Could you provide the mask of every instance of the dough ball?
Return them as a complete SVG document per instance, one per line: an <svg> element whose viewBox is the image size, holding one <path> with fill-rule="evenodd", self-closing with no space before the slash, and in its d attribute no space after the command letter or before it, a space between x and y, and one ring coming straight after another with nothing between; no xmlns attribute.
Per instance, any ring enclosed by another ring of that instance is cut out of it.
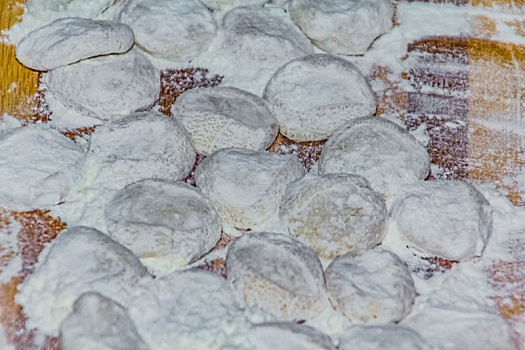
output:
<svg viewBox="0 0 525 350"><path fill-rule="evenodd" d="M131 251L114 241L110 237L99 231L88 227L76 226L61 232L53 242L44 248L33 271L24 281L19 288L19 292L15 298L16 303L22 306L24 313L28 318L26 325L27 329L38 328L45 334L58 335L59 324L69 313L75 300L85 292L94 291L114 300L122 305L127 307L130 294L147 271Z"/></svg>
<svg viewBox="0 0 525 350"><path fill-rule="evenodd" d="M44 82L49 92L63 105L80 113L104 120L110 119L112 115L118 114L125 115L143 109L151 107L158 98L160 90L160 80L159 73L145 56L136 50L131 50L125 54L102 56L82 61L50 71L44 75Z"/></svg>
<svg viewBox="0 0 525 350"><path fill-rule="evenodd" d="M252 345L251 349L260 350L266 350L270 349L277 350L335 350L332 340L329 336L319 331L312 327L291 322L274 322L270 323L255 324L250 333Z"/></svg>
<svg viewBox="0 0 525 350"><path fill-rule="evenodd" d="M128 311L139 332L151 349L186 349L190 350L211 349L220 349L226 341L226 332L236 332L234 320L239 314L238 306L235 302L228 282L218 274L212 272L200 270L176 271L137 288L131 301Z"/></svg>
<svg viewBox="0 0 525 350"><path fill-rule="evenodd" d="M354 326L349 329L340 337L339 344L339 350L356 350L354 349L365 350L392 349L401 350L427 350L429 347L417 332L410 328L396 325L383 325L379 326ZM432 328L432 325L426 325L430 328Z"/></svg>
<svg viewBox="0 0 525 350"><path fill-rule="evenodd" d="M99 349L114 350L149 350L138 333L125 308L114 301L96 292L88 292L80 296L73 305L72 311L62 322L60 328L60 342L62 350L95 350Z"/></svg>
<svg viewBox="0 0 525 350"><path fill-rule="evenodd" d="M28 13L33 16L39 19L50 22L59 18L71 17L92 18L97 16L114 4L117 0L91 0L87 1L83 0L27 0L25 5Z"/></svg>
<svg viewBox="0 0 525 350"><path fill-rule="evenodd" d="M346 254L333 261L326 270L327 289L333 305L339 310L353 323L380 324L399 321L405 317L411 309L417 294L415 289L414 282L407 267L397 255L382 248L378 247L358 255Z"/></svg>
<svg viewBox="0 0 525 350"><path fill-rule="evenodd" d="M237 88L219 87L215 88L205 88L188 90L178 97L171 110L172 116L182 123L191 135L198 153L208 155L221 148L234 147L264 151L272 144L276 137L279 129L278 123L267 104L262 98Z"/></svg>
<svg viewBox="0 0 525 350"><path fill-rule="evenodd" d="M377 37L389 31L393 24L394 6L390 0L328 0L324 1L312 0L290 0L288 7L292 19L312 41L318 47L329 53L347 55L364 54Z"/></svg>
<svg viewBox="0 0 525 350"><path fill-rule="evenodd" d="M297 237L301 236L323 260L331 260L342 254L360 249L370 249L379 243L384 236L387 217L387 210L384 200L381 195L370 188L367 181L360 176L347 174L330 174L319 176L310 174L289 184L287 188L280 207L280 216L289 233Z"/></svg>
<svg viewBox="0 0 525 350"><path fill-rule="evenodd" d="M201 0L209 9L220 12L229 10L230 9L236 7L250 5L257 5L261 6L265 4L269 0Z"/></svg>
<svg viewBox="0 0 525 350"><path fill-rule="evenodd" d="M288 183L304 175L304 168L296 156L273 153L231 148L219 150L202 162L195 171L195 183L211 201L221 217L224 231L228 234L239 235L238 230L261 230L277 223L279 206Z"/></svg>
<svg viewBox="0 0 525 350"><path fill-rule="evenodd" d="M78 18L63 18L29 33L16 46L16 57L24 66L41 71L46 71L70 64L87 58L114 53L123 53L127 51L133 46L134 40L133 32L129 26L108 21L100 21Z"/></svg>
<svg viewBox="0 0 525 350"><path fill-rule="evenodd" d="M339 129L344 123L357 117L364 117L373 115L376 111L376 104L374 94L369 83L356 66L345 60L336 56L325 54L314 54L291 61L279 69L268 82L264 91L263 98L267 100L279 122L282 134L296 142L322 140L327 138L333 131Z"/></svg>
<svg viewBox="0 0 525 350"><path fill-rule="evenodd" d="M233 287L236 296L241 306L247 306L259 308L272 314L280 320L292 321L308 319L319 314L327 306L327 298L324 275L322 265L313 251L304 244L293 238L286 235L272 233L261 232L257 233L247 233L232 243L226 255L227 277Z"/></svg>
<svg viewBox="0 0 525 350"><path fill-rule="evenodd" d="M155 111L150 111L132 114L122 117L97 127L91 136L87 156L87 164L85 178L85 183L90 186L99 186L109 189L119 189L129 184L144 178L163 178L175 180L184 179L190 172L195 162L196 154L190 137L182 125L172 118Z"/></svg>
<svg viewBox="0 0 525 350"><path fill-rule="evenodd" d="M183 182L176 182L165 180L145 179L128 186L117 192L106 208L105 214L108 230L111 237L131 250L141 261L145 265L158 275L166 274L177 268L182 267L196 260L214 247L221 234L221 223L217 212L199 190Z"/></svg>
<svg viewBox="0 0 525 350"><path fill-rule="evenodd" d="M188 62L207 48L216 34L217 25L210 11L199 0L130 0L125 3L118 17L119 22L125 23L132 27L135 34L137 46L154 56L171 60Z"/></svg>
<svg viewBox="0 0 525 350"><path fill-rule="evenodd" d="M330 136L322 151L319 161L319 170L320 174L333 173L349 173L363 176L369 181L372 188L389 198L396 192L400 185L417 180L423 180L429 175L430 159L426 150L415 138L404 129L386 119L379 117L366 117L355 119L341 127Z"/></svg>
<svg viewBox="0 0 525 350"><path fill-rule="evenodd" d="M407 241L409 245L429 256L435 256L450 260L468 260L481 255L492 232L492 210L487 200L471 185L461 181L445 180L437 180L435 181L420 181L403 186L401 193L395 200L390 212L392 221L403 238Z"/></svg>
<svg viewBox="0 0 525 350"><path fill-rule="evenodd" d="M67 194L80 182L85 161L85 153L80 146L55 130L43 125L29 125L0 131L0 178L2 182L0 189L0 206L12 210L21 211L41 208L47 208L64 200Z"/></svg>

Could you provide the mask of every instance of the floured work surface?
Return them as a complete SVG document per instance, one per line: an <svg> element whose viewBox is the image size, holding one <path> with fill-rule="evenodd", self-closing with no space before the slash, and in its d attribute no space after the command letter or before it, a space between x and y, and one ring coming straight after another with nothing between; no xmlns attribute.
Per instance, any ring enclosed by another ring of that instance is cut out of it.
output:
<svg viewBox="0 0 525 350"><path fill-rule="evenodd" d="M525 10L522 3L497 1L465 3L397 3L396 25L391 32L376 40L371 49L362 57L346 57L369 76L378 102L378 114L403 120L408 129L421 136L428 131L427 147L432 159L431 177L437 179L460 179L476 184L492 184L516 206L525 207L525 129L522 123L522 110L525 106L523 74L525 70L525 22L522 18ZM29 349L35 342L33 333L25 329L25 319L20 307L13 302L17 287L30 272L44 244L54 239L67 224L47 211L16 212L7 208L0 210L0 281L1 285L0 322L3 326L4 338L0 337L0 343L13 344L16 349ZM489 262L484 268L490 287L487 303L498 307L501 316L511 322L520 342L521 348L525 348L525 242L519 225L504 226L500 235L503 239L497 242L498 249L507 250L506 258ZM15 59L14 48L6 40L1 43L0 76L0 116L4 113L19 119L23 124L51 120L44 101L43 92L37 91L39 75L21 66ZM174 68L163 72L159 110L166 114L178 95L187 89L220 85L222 72L208 72L205 68ZM295 143L280 134L269 151L298 154L307 168L315 164L325 141ZM426 279L437 279L452 267L457 266L456 262L433 258L418 259L420 265L410 260L409 267ZM5 30L22 17L23 7L16 0L3 0L0 27ZM204 260L202 267L225 274L223 258ZM62 131L71 138L92 132L92 125ZM47 349L59 349L57 338L35 339ZM227 246L231 238L224 234L216 248ZM499 219L505 220L505 211L502 203Z"/></svg>

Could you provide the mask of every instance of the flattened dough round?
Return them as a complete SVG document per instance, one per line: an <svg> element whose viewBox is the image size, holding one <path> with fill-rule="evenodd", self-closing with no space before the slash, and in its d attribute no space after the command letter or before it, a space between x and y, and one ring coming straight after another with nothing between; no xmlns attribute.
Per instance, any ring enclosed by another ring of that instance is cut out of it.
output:
<svg viewBox="0 0 525 350"><path fill-rule="evenodd" d="M354 326L349 329L340 337L339 344L339 350L356 350L354 349L365 350L392 349L401 350L428 350L429 347L418 333L411 328L395 325L380 325L376 326Z"/></svg>
<svg viewBox="0 0 525 350"><path fill-rule="evenodd" d="M171 110L172 116L182 123L191 135L198 153L208 155L221 148L234 147L263 151L267 149L276 138L279 128L278 123L265 101L260 97L236 88L226 87L190 89L178 97Z"/></svg>
<svg viewBox="0 0 525 350"><path fill-rule="evenodd" d="M272 314L280 320L288 321L308 319L317 315L326 307L327 298L324 275L321 263L315 254L309 247L295 239L286 235L262 232L247 233L232 243L228 250L226 258L227 278L233 287L236 296L241 306L247 306L256 307Z"/></svg>
<svg viewBox="0 0 525 350"><path fill-rule="evenodd" d="M375 96L369 83L355 65L339 57L326 54L314 54L291 61L279 69L268 82L262 97L267 100L280 125L281 133L296 142L324 140L334 131L338 129L346 122L359 117L366 117L375 114L376 110Z"/></svg>
<svg viewBox="0 0 525 350"><path fill-rule="evenodd" d="M71 17L94 18L103 12L115 3L115 0L91 0L87 1L83 0L27 0L26 7L29 14L43 20L51 22L52 21L59 18Z"/></svg>

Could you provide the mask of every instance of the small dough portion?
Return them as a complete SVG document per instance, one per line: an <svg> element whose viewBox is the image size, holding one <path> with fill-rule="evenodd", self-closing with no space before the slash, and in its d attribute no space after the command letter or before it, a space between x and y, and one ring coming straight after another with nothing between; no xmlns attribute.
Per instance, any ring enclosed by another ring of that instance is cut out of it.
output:
<svg viewBox="0 0 525 350"><path fill-rule="evenodd" d="M156 57L183 62L189 62L207 48L216 34L217 25L210 11L198 0L129 0L123 6L118 16L118 21L127 24L132 27L136 38L136 45Z"/></svg>
<svg viewBox="0 0 525 350"><path fill-rule="evenodd" d="M80 18L62 18L27 34L16 46L16 58L26 67L40 71L52 70L87 58L115 53L125 53L134 45L134 35L132 30L129 26L109 21L98 21Z"/></svg>
<svg viewBox="0 0 525 350"><path fill-rule="evenodd" d="M326 271L327 288L333 305L345 315L352 323L381 324L397 322L404 318L411 310L417 293L410 272L402 260L395 254L380 247L376 247L359 255L347 254L340 256L329 265Z"/></svg>
<svg viewBox="0 0 525 350"><path fill-rule="evenodd" d="M356 66L344 59L328 54L314 54L291 61L279 69L268 82L263 94L263 98L268 101L271 109L279 121L281 133L296 142L324 140L334 131L338 129L346 122L359 117L372 116L376 111L375 96L369 83Z"/></svg>
<svg viewBox="0 0 525 350"><path fill-rule="evenodd" d="M204 88L188 90L177 98L171 109L172 114L190 133L198 153L208 155L221 148L234 147L263 151L271 145L277 136L279 128L278 122L270 110L266 102L260 97L236 88L222 87L215 88Z"/></svg>
<svg viewBox="0 0 525 350"><path fill-rule="evenodd" d="M241 149L229 148L216 151L213 155L205 159L197 168L195 172L195 183L211 201L221 217L225 233L237 236L241 233L237 230L264 230L278 224L278 214L279 206L287 185L291 182L303 176L305 171L299 159L294 155L289 155Z"/></svg>
<svg viewBox="0 0 525 350"><path fill-rule="evenodd" d="M392 122L382 117L367 117L355 119L345 124L332 134L324 146L319 161L319 174L334 173L347 173L361 175L367 179L373 189L383 194L388 199L394 195L400 186L406 183L418 180L424 180L428 175L430 167L430 159L425 147L404 129Z"/></svg>
<svg viewBox="0 0 525 350"><path fill-rule="evenodd" d="M36 209L48 208L62 201L80 182L85 161L86 155L80 146L55 130L43 125L29 125L0 131L0 178L1 182L0 191L0 206L11 210L22 211Z"/></svg>
<svg viewBox="0 0 525 350"><path fill-rule="evenodd" d="M339 343L339 350L356 350L354 349L365 350L392 349L401 350L428 350L429 347L418 333L411 328L395 325L382 325L378 326L353 326L347 330L340 338ZM427 325L427 327L432 328L434 325Z"/></svg>
<svg viewBox="0 0 525 350"><path fill-rule="evenodd" d="M461 181L447 180L435 180L433 181L420 181L403 186L402 191L395 199L390 212L393 223L402 237L406 240L409 245L429 256L435 256L450 260L461 261L469 260L482 254L492 232L492 209L490 205L480 192L471 185Z"/></svg>
<svg viewBox="0 0 525 350"><path fill-rule="evenodd" d="M221 224L219 216L215 209L199 190L183 182L177 182L165 180L145 179L128 186L117 192L113 198L106 207L105 214L108 230L111 237L131 250L141 261L148 268L157 275L165 275L196 260L214 247L221 235Z"/></svg>
<svg viewBox="0 0 525 350"><path fill-rule="evenodd" d="M85 292L94 291L114 300L125 307L129 305L128 301L131 293L138 283L146 275L146 270L139 260L128 249L114 241L107 235L97 230L81 226L76 226L61 232L53 242L46 246L41 254L33 272L24 281L19 288L19 292L15 297L16 303L22 306L25 314L29 318L26 322L27 329L36 328L46 334L54 336L58 335L60 322L69 314L76 299Z"/></svg>
<svg viewBox="0 0 525 350"><path fill-rule="evenodd" d="M73 17L90 18L95 18L114 4L117 0L91 0L87 1L83 0L27 0L26 3L27 12L31 15L42 20L51 22L52 21L59 18Z"/></svg>
<svg viewBox="0 0 525 350"><path fill-rule="evenodd" d="M238 317L240 312L232 294L230 286L226 280L216 273L202 270L176 271L168 275L143 284L136 289L129 306L128 311L140 334L152 350L189 349L187 350L220 349L227 340L226 333L235 334L236 330L234 320Z"/></svg>
<svg viewBox="0 0 525 350"><path fill-rule="evenodd" d="M160 75L145 55L133 49L124 54L111 55L94 58L58 68L43 75L45 85L51 94L63 105L76 111L103 120L109 120L115 114L125 115L133 112L151 107L158 98L160 91Z"/></svg>
<svg viewBox="0 0 525 350"><path fill-rule="evenodd" d="M303 237L320 258L329 261L344 253L362 249L370 249L379 243L383 239L388 214L383 196L371 189L366 179L358 175L342 174L329 174L320 176L309 174L304 177L289 184L280 207L280 216L284 225L290 234L297 237Z"/></svg>
<svg viewBox="0 0 525 350"><path fill-rule="evenodd" d="M71 313L61 322L60 331L60 344L62 350L95 350L99 349L112 350L150 350L139 335L133 322L130 318L125 308L114 301L96 292L88 292L80 296L73 305Z"/></svg>
<svg viewBox="0 0 525 350"><path fill-rule="evenodd" d="M247 343L252 342L250 349L259 350L266 350L270 349L277 350L336 350L331 338L327 335L310 326L289 322L268 322L254 325L250 333L250 338Z"/></svg>
<svg viewBox="0 0 525 350"><path fill-rule="evenodd" d="M268 0L201 0L207 7L215 12L223 12L231 9L235 7L250 5L257 5L261 6L268 2Z"/></svg>
<svg viewBox="0 0 525 350"><path fill-rule="evenodd" d="M350 55L364 54L377 37L389 31L393 24L394 6L390 0L326 0L322 1L314 0L290 0L288 7L292 19L312 41L315 45L327 52L335 54Z"/></svg>
<svg viewBox="0 0 525 350"><path fill-rule="evenodd" d="M327 298L323 268L317 256L308 246L287 235L263 232L245 234L230 245L226 256L227 278L231 284L241 307L256 307L275 316L278 320L287 321L295 321L312 318L322 312L327 305Z"/></svg>

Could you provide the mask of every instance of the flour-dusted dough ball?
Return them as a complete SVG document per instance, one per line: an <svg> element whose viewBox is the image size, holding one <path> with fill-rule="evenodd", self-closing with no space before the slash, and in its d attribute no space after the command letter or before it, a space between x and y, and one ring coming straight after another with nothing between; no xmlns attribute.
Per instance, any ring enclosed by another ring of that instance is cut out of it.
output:
<svg viewBox="0 0 525 350"><path fill-rule="evenodd" d="M264 151L272 144L276 137L279 129L278 123L265 101L260 97L236 88L222 87L215 88L205 88L189 90L178 97L171 110L172 116L181 122L191 135L198 153L208 155L222 148L234 147Z"/></svg>
<svg viewBox="0 0 525 350"><path fill-rule="evenodd" d="M250 333L250 339L252 343L252 349L261 350L266 350L270 349L277 350L335 350L332 340L329 336L309 326L290 322L268 322L254 325Z"/></svg>
<svg viewBox="0 0 525 350"><path fill-rule="evenodd" d="M19 127L0 131L0 206L13 210L21 211L49 207L62 201L71 190L80 182L85 161L85 153L80 146L55 130L43 125L29 125L25 127Z"/></svg>
<svg viewBox="0 0 525 350"><path fill-rule="evenodd" d="M339 57L326 54L314 54L291 61L279 69L268 82L262 97L267 100L279 123L282 134L295 141L313 141L325 139L346 122L358 117L366 117L375 114L376 110L375 96L369 83L355 65Z"/></svg>
<svg viewBox="0 0 525 350"><path fill-rule="evenodd" d="M239 311L228 282L218 274L208 271L196 270L178 271L139 286L136 290L131 301L128 311L140 334L152 350L186 349L190 350L211 349L220 349L226 341L226 332L236 332L232 320L238 317Z"/></svg>
<svg viewBox="0 0 525 350"><path fill-rule="evenodd" d="M80 18L64 18L57 20L26 35L16 46L16 57L24 66L41 71L46 71L70 64L87 58L114 53L123 53L127 51L133 46L134 40L133 32L129 26L108 21L98 21Z"/></svg>
<svg viewBox="0 0 525 350"><path fill-rule="evenodd" d="M490 205L480 192L471 185L461 181L445 180L437 180L433 181L420 181L403 186L400 195L395 199L390 212L392 221L403 238L407 241L409 245L429 256L436 256L451 260L468 260L481 255L492 232L492 210Z"/></svg>
<svg viewBox="0 0 525 350"><path fill-rule="evenodd" d="M131 250L141 261L145 265L158 275L170 273L176 268L182 267L192 262L213 248L221 234L221 224L219 216L211 204L202 194L199 190L183 182L177 182L165 180L145 179L128 186L117 192L106 208L105 213L108 230L111 237Z"/></svg>
<svg viewBox="0 0 525 350"><path fill-rule="evenodd" d="M332 134L323 148L319 161L319 170L320 174L333 173L348 173L361 175L367 179L373 189L383 194L388 198L392 196L402 184L418 180L423 180L428 176L430 164L430 158L425 148L410 134L404 129L392 122L380 117L367 117L355 119L345 124Z"/></svg>
<svg viewBox="0 0 525 350"><path fill-rule="evenodd" d="M83 114L89 115L104 120L110 119L112 115L119 114L123 115L151 107L158 98L160 90L160 75L145 55L134 49L124 54L103 56L81 61L70 65L58 68L49 72L44 75L44 83L47 88L57 100L65 106Z"/></svg>
<svg viewBox="0 0 525 350"><path fill-rule="evenodd" d="M339 343L339 350L374 350L385 349L408 350L429 350L429 346L417 332L410 328L405 327L391 324L393 325L363 326L353 326L347 330L340 338ZM433 325L427 325L431 329Z"/></svg>
<svg viewBox="0 0 525 350"><path fill-rule="evenodd" d="M44 249L40 256L32 274L27 277L19 288L19 292L14 300L23 307L24 313L28 318L26 325L28 329L37 328L45 334L58 335L60 322L68 315L76 299L82 294L89 291L95 291L114 300L122 305L127 306L131 292L146 273L146 269L134 255L128 249L114 241L110 237L99 231L88 227L79 226L68 229L60 233L56 239Z"/></svg>
<svg viewBox="0 0 525 350"><path fill-rule="evenodd" d="M190 137L182 125L174 119L155 111L147 111L124 116L96 127L90 138L87 155L87 164L84 179L87 186L101 186L105 188L117 190L127 185L144 178L162 178L174 180L184 179L190 172L195 162L196 154Z"/></svg>
<svg viewBox="0 0 525 350"><path fill-rule="evenodd" d="M137 46L154 56L171 60L188 62L207 48L216 34L217 25L210 11L199 0L129 0L124 5L118 16L118 20L131 26L135 34Z"/></svg>
<svg viewBox="0 0 525 350"><path fill-rule="evenodd" d="M303 236L305 240L320 257L326 260L331 260L342 254L359 249L370 249L379 243L384 236L387 217L387 210L384 200L381 195L370 188L367 181L360 176L347 174L330 174L319 176L311 174L289 184L280 207L280 216L289 233L296 237Z"/></svg>
<svg viewBox="0 0 525 350"><path fill-rule="evenodd" d="M259 308L272 314L280 320L293 321L308 319L317 315L326 307L327 298L323 268L317 256L308 246L287 235L262 232L245 234L233 243L228 250L226 258L227 276L232 285L241 306L247 306Z"/></svg>
<svg viewBox="0 0 525 350"><path fill-rule="evenodd" d="M342 255L331 263L326 271L327 288L333 305L345 315L352 323L381 324L399 321L405 317L411 309L417 294L415 289L414 282L407 267L397 255L382 248L376 247L359 255L349 254Z"/></svg>
<svg viewBox="0 0 525 350"><path fill-rule="evenodd" d="M285 191L287 184L304 175L304 168L296 156L249 150L228 148L219 150L202 162L195 171L195 180L196 184L212 202L221 217L224 231L229 234L238 235L237 229L244 230L264 230L268 225L272 225L276 222L280 203Z"/></svg>
<svg viewBox="0 0 525 350"><path fill-rule="evenodd" d="M52 21L59 18L71 17L92 18L97 16L114 4L117 0L91 0L87 1L83 0L27 0L26 4L27 12L31 15L42 20L51 22Z"/></svg>
<svg viewBox="0 0 525 350"><path fill-rule="evenodd" d="M288 7L292 19L312 41L318 47L329 53L347 55L364 54L375 39L379 36L389 31L393 24L394 6L390 0L329 0L325 1L311 0L290 0Z"/></svg>
<svg viewBox="0 0 525 350"><path fill-rule="evenodd" d="M125 308L114 301L96 292L88 292L80 296L73 305L71 313L61 322L60 331L60 342L62 350L95 350L99 349L112 350L148 350L148 348L138 333L133 322L130 318Z"/></svg>
<svg viewBox="0 0 525 350"><path fill-rule="evenodd" d="M252 5L257 5L261 6L265 4L269 0L201 0L206 6L214 11L226 11L232 8L241 6Z"/></svg>

